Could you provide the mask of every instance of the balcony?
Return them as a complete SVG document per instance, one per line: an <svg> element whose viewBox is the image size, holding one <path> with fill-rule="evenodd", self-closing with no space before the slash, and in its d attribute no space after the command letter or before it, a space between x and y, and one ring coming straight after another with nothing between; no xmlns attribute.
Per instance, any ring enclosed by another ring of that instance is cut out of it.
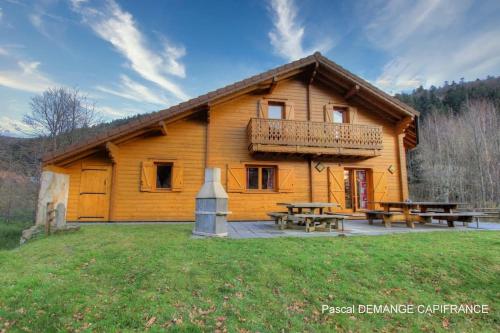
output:
<svg viewBox="0 0 500 333"><path fill-rule="evenodd" d="M343 124L319 122L273 119L252 118L247 127L247 132L249 140L249 150L253 153L272 153L305 154L335 156L343 156L363 158L367 158L380 155L383 147L382 142L382 130L381 126L350 124Z"/></svg>

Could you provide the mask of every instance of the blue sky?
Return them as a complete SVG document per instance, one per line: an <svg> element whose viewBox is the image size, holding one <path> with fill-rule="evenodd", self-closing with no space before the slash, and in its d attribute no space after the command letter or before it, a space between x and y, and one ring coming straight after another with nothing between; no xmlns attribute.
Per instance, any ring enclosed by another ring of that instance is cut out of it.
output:
<svg viewBox="0 0 500 333"><path fill-rule="evenodd" d="M22 116L30 110L29 99L49 87L59 86L76 87L94 101L103 119L113 119L161 109L257 73L310 54L318 50L331 59L390 93L412 89L418 86L440 85L446 80L474 79L500 74L500 1L445 0L395 1L364 0L352 1L290 0L206 1L170 0L166 1L82 0L0 0L0 133L17 134L23 129Z"/></svg>

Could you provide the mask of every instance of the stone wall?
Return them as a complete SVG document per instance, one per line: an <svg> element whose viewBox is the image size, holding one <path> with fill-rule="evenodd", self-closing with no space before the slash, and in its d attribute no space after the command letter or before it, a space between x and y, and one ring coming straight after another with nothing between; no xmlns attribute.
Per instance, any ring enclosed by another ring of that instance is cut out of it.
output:
<svg viewBox="0 0 500 333"><path fill-rule="evenodd" d="M43 171L42 174L39 194L38 199L36 221L36 225L45 225L47 214L47 204L52 202L54 204L54 208L58 208L58 211L62 211L66 212L67 202L68 202L69 182L69 175L50 171ZM61 221L61 216L58 216L57 220L58 224L65 223Z"/></svg>

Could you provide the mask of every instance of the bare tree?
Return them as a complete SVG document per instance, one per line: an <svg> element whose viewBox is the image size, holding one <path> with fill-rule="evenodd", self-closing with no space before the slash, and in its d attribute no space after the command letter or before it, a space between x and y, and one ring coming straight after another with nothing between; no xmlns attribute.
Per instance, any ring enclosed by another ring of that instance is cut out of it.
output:
<svg viewBox="0 0 500 333"><path fill-rule="evenodd" d="M421 141L409 160L410 188L412 195L415 199L431 200L444 200L468 202L477 207L498 206L500 205L500 156L500 113L491 102L480 100L472 100L465 103L460 113L446 112L434 110L425 118L421 125Z"/></svg>
<svg viewBox="0 0 500 333"><path fill-rule="evenodd" d="M42 136L46 136L50 139L52 151L58 148L62 145L69 144L75 141L76 129L89 127L97 122L97 115L94 104L88 100L87 96L80 93L78 89L61 88L49 88L40 95L36 96L31 99L31 112L24 117L23 121L27 124L32 127L35 133Z"/></svg>

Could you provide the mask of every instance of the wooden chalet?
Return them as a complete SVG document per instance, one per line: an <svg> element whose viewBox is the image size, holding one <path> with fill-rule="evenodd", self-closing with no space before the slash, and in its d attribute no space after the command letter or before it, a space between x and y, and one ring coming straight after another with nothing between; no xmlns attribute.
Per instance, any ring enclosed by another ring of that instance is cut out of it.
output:
<svg viewBox="0 0 500 333"><path fill-rule="evenodd" d="M372 201L400 201L408 198L406 152L418 144L417 118L419 113L318 53L230 85L161 111L149 114L99 136L43 157L44 170L70 175L66 217L70 221L194 221L195 197L204 181L204 168L209 167L221 168L223 184L229 195L230 220L267 220L266 212L276 210L277 202L335 202L340 204L339 211L356 212L374 208Z"/></svg>

